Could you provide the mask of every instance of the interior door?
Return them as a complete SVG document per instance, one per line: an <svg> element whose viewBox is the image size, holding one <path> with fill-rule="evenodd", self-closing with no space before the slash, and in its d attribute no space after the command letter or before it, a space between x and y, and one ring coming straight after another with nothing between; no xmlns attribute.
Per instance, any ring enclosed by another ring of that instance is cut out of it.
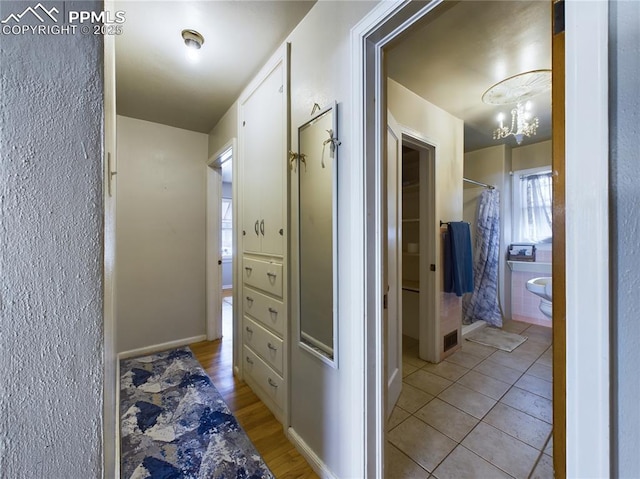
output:
<svg viewBox="0 0 640 479"><path fill-rule="evenodd" d="M264 158L261 146L264 142L263 136L269 131L265 127L264 112L264 90L258 89L251 95L241 107L242 122L239 133L243 163L242 174L243 195L242 200L242 228L243 234L242 243L244 251L251 252L261 252L260 224L261 216L261 205L263 189L262 177Z"/></svg>
<svg viewBox="0 0 640 479"><path fill-rule="evenodd" d="M553 320L553 456L555 478L562 479L566 477L566 277L565 260L566 256L565 241L565 119L565 46L564 17L564 2L553 1L552 70L552 139L553 151L552 155L553 181L553 256L552 266L553 290L552 314Z"/></svg>
<svg viewBox="0 0 640 479"><path fill-rule="evenodd" d="M399 127L392 115L388 111L386 174L386 203L385 226L387 233L384 255L385 259L386 297L386 307L383 311L386 328L386 335L387 401L387 418L391 413L402 391L402 325L401 280L402 276L401 249L401 212L402 202L400 185L402 160L401 155L402 141Z"/></svg>
<svg viewBox="0 0 640 479"><path fill-rule="evenodd" d="M284 251L283 232L283 211L284 193L286 189L283 184L283 165L286 161L286 149L281 131L285 129L286 105L286 93L284 89L284 67L281 62L269 75L260 87L260 93L262 100L260 106L260 112L262 119L262 127L261 136L257 142L260 147L262 165L260 180L263 194L260 201L261 211L259 227L261 238L261 252L282 256Z"/></svg>

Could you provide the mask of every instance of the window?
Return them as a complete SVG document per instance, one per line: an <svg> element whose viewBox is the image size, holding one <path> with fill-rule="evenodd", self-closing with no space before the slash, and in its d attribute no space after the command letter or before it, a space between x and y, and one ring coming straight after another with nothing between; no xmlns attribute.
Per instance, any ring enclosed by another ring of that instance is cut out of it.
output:
<svg viewBox="0 0 640 479"><path fill-rule="evenodd" d="M552 236L552 172L547 168L536 168L538 169L523 170L514 172L514 182L513 195L514 199L513 210L514 241L537 243L550 243Z"/></svg>
<svg viewBox="0 0 640 479"><path fill-rule="evenodd" d="M232 199L223 198L221 202L221 253L223 257L231 257L233 253L232 246Z"/></svg>

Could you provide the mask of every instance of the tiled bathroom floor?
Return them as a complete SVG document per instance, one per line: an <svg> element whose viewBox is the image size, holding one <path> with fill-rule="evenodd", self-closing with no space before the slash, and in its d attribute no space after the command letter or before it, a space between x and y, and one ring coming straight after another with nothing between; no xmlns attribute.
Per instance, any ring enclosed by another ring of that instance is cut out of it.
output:
<svg viewBox="0 0 640 479"><path fill-rule="evenodd" d="M419 359L417 340L403 337L403 390L387 424L387 479L404 479L523 478L552 479L552 354L551 350L552 332L550 328L511 320L503 326L504 330L527 336L528 340L510 353L463 340L462 349L437 365Z"/></svg>

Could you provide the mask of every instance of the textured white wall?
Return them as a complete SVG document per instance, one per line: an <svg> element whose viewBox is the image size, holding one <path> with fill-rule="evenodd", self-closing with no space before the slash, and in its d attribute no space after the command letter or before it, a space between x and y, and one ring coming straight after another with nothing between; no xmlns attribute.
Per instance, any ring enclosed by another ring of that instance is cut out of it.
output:
<svg viewBox="0 0 640 479"><path fill-rule="evenodd" d="M0 54L0 407L0 478L96 478L102 476L102 445L101 436L103 365L102 305L102 142L101 131L103 110L102 57L102 38L94 35L2 35ZM16 3L0 1L0 18L14 12Z"/></svg>
<svg viewBox="0 0 640 479"><path fill-rule="evenodd" d="M640 470L640 456L637 451L640 440L640 413L637 406L640 395L640 323L638 316L640 301L638 294L640 287L640 258L637 253L640 236L640 194L639 190L640 172L639 154L640 150L640 99L638 95L638 79L640 75L640 42L638 25L640 21L640 2L610 2L610 63L610 113L611 183L611 223L613 315L613 397L614 443L613 452L614 476L622 478L638 477Z"/></svg>
<svg viewBox="0 0 640 479"><path fill-rule="evenodd" d="M205 312L206 308L205 285L206 252L205 247L205 231L207 135L127 117L117 116L118 164L118 204L116 224L116 281L118 350L122 352L206 334Z"/></svg>

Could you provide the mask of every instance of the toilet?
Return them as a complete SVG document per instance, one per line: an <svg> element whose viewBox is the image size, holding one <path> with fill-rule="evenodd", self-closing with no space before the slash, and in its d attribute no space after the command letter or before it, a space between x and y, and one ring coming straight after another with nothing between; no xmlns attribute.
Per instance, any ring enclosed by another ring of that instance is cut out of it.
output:
<svg viewBox="0 0 640 479"><path fill-rule="evenodd" d="M535 294L541 298L539 309L547 318L552 319L552 277L541 277L539 278L534 278L528 281L527 280L526 289Z"/></svg>
<svg viewBox="0 0 640 479"><path fill-rule="evenodd" d="M548 318L551 319L552 317L552 302L544 299L541 299L541 301L539 307L540 311Z"/></svg>

